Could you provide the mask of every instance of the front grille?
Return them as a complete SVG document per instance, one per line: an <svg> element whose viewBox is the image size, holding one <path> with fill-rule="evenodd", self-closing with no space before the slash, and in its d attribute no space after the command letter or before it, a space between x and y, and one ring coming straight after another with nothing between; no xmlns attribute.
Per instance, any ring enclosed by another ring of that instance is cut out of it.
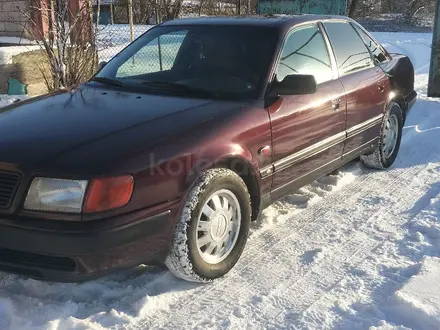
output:
<svg viewBox="0 0 440 330"><path fill-rule="evenodd" d="M0 171L0 209L9 209L11 206L17 192L21 177L19 173L10 172L4 171Z"/></svg>

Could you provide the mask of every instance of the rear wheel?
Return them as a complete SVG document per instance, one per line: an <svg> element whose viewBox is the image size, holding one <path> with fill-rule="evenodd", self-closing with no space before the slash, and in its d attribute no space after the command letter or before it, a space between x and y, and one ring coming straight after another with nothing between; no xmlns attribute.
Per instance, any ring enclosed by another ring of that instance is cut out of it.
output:
<svg viewBox="0 0 440 330"><path fill-rule="evenodd" d="M246 186L242 179L234 172L228 169L219 168L205 171L195 184L188 196L175 231L171 250L165 262L167 266L176 276L186 280L197 282L209 282L224 275L230 271L239 259L244 249L248 236L251 217L251 203L249 194Z"/></svg>
<svg viewBox="0 0 440 330"><path fill-rule="evenodd" d="M403 112L400 106L396 103L392 102L389 106L388 110L384 118L378 144L374 152L368 155L361 156L361 159L367 167L375 169L385 169L390 167L394 163L400 148L403 126Z"/></svg>

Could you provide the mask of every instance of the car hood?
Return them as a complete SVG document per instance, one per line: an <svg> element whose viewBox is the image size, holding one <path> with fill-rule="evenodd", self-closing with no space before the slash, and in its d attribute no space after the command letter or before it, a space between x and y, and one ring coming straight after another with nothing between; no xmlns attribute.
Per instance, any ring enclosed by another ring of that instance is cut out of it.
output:
<svg viewBox="0 0 440 330"><path fill-rule="evenodd" d="M15 164L24 167L30 167L57 159L62 155L90 144L99 145L101 139L103 148L108 149L105 141L110 137L122 131L132 130L141 131L144 143L152 144L157 140L227 112L237 107L241 103L233 102L147 94L140 94L85 86L71 92L60 92L32 99L9 106L0 110L0 162ZM95 151L99 154L99 148Z"/></svg>

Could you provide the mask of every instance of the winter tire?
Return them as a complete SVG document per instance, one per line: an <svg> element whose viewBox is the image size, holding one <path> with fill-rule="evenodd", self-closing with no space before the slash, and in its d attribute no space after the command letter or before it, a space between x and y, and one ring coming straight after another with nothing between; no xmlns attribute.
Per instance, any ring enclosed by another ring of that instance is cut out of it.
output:
<svg viewBox="0 0 440 330"><path fill-rule="evenodd" d="M251 218L251 202L248 190L243 180L233 171L223 168L216 168L205 171L194 184L185 202L178 222L176 227L170 252L165 262L170 271L180 278L195 282L209 282L226 274L232 269L239 259L244 249L248 237Z"/></svg>
<svg viewBox="0 0 440 330"><path fill-rule="evenodd" d="M385 169L390 167L394 162L399 151L401 142L403 125L403 113L401 107L396 103L392 102L389 106L386 114L385 114L380 133L379 142L375 150L372 154L361 156L361 159L367 167L375 169Z"/></svg>

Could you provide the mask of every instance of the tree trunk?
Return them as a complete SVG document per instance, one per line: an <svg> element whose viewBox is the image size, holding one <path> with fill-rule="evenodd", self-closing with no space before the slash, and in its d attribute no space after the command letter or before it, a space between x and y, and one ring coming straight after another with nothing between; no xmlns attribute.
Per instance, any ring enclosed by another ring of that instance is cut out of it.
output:
<svg viewBox="0 0 440 330"><path fill-rule="evenodd" d="M134 40L133 22L133 4L132 0L128 0L128 14L129 18L130 32L130 39L132 43Z"/></svg>
<svg viewBox="0 0 440 330"><path fill-rule="evenodd" d="M351 0L350 6L349 9L348 16L352 18L354 16L355 12L358 2L358 0Z"/></svg>
<svg viewBox="0 0 440 330"><path fill-rule="evenodd" d="M111 23L113 26L114 22L114 13L113 4L113 0L110 0L110 11Z"/></svg>
<svg viewBox="0 0 440 330"><path fill-rule="evenodd" d="M97 30L99 26L100 16L100 0L97 0L97 8L96 23L96 28Z"/></svg>
<svg viewBox="0 0 440 330"><path fill-rule="evenodd" d="M179 17L181 10L182 4L182 0L179 0L175 1L173 6L172 15L171 19L175 19Z"/></svg>
<svg viewBox="0 0 440 330"><path fill-rule="evenodd" d="M428 97L440 97L440 0L436 0L435 20L434 31L433 35L431 51L431 58L429 78L428 89Z"/></svg>
<svg viewBox="0 0 440 330"><path fill-rule="evenodd" d="M198 16L201 16L203 3L204 3L204 0L200 0L199 3L198 12Z"/></svg>
<svg viewBox="0 0 440 330"><path fill-rule="evenodd" d="M158 4L158 0L156 0L154 1L155 5L155 9L154 7L155 15L155 23L156 25L160 23L159 11Z"/></svg>

